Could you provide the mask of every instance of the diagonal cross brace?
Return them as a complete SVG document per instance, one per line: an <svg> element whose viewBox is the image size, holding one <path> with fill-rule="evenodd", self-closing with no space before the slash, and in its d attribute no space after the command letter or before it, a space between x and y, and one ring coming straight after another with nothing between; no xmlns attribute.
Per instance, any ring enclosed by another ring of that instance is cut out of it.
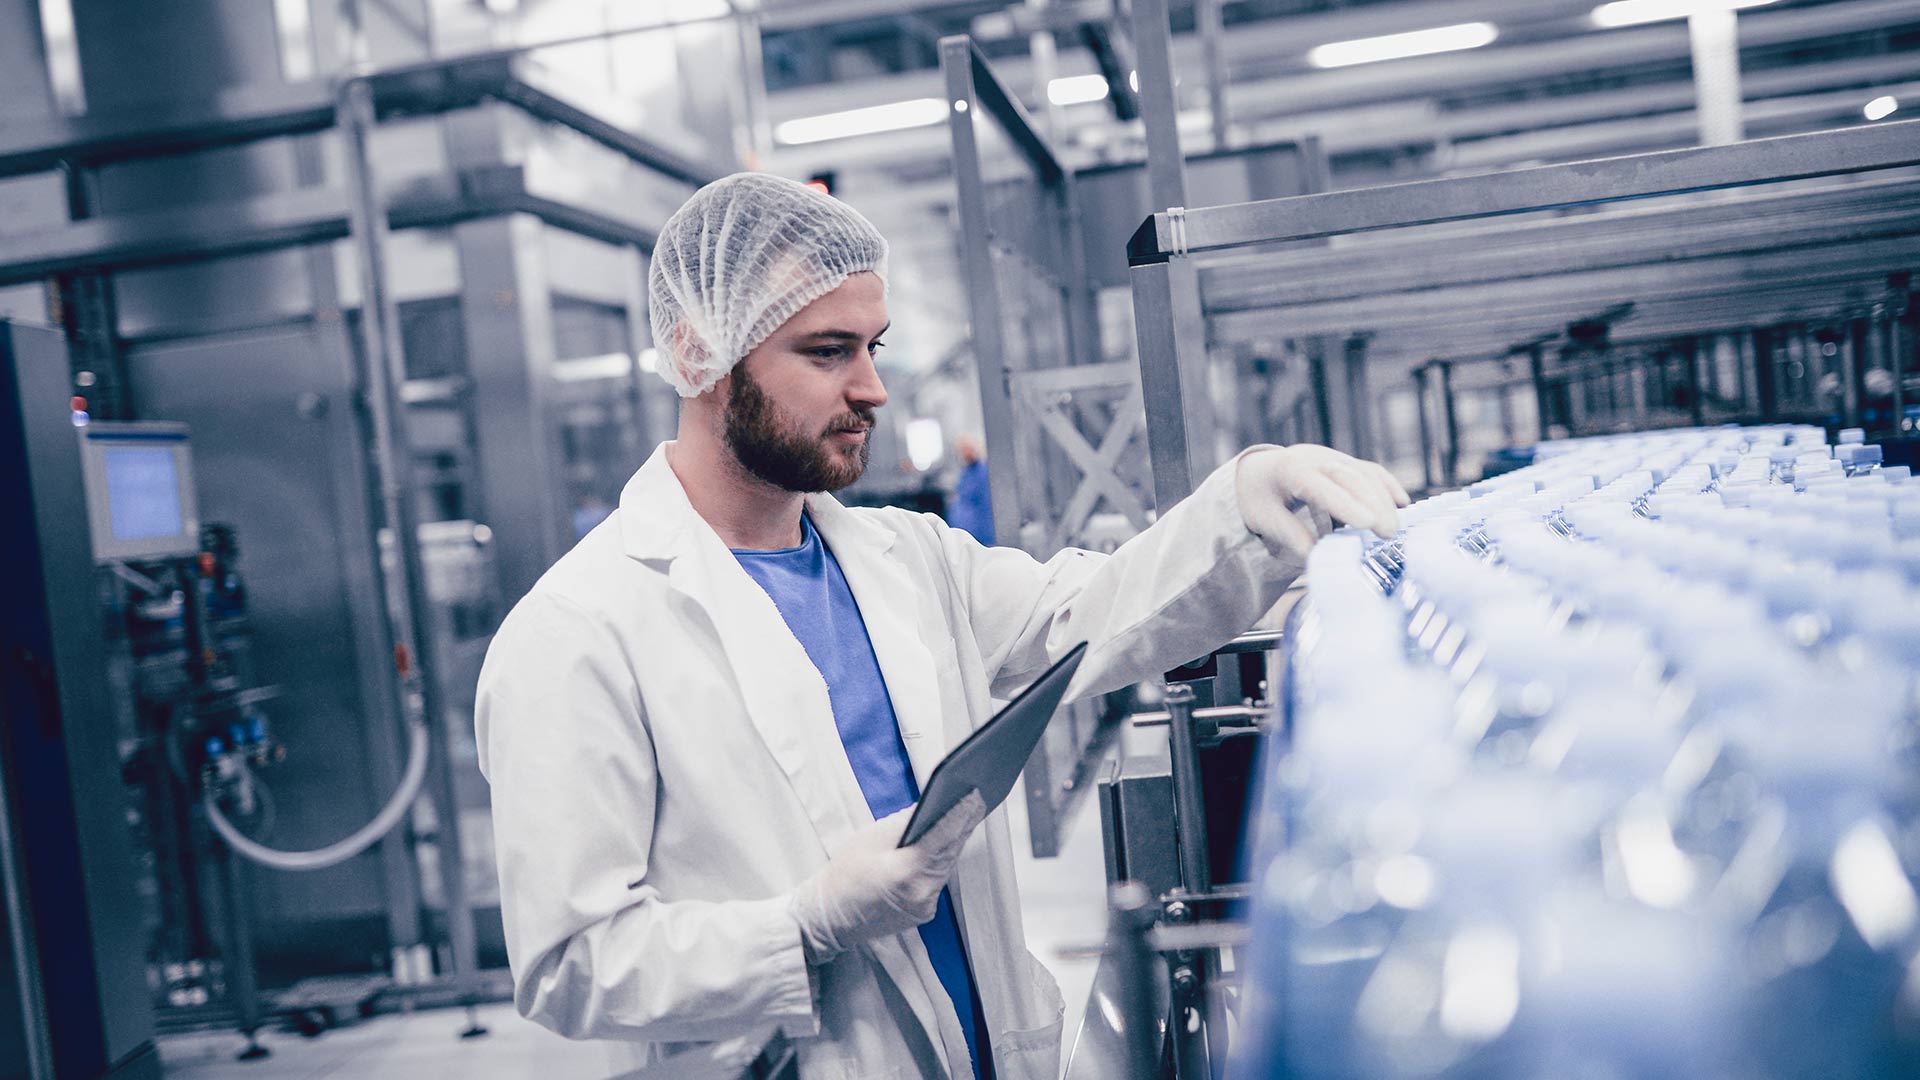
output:
<svg viewBox="0 0 1920 1080"><path fill-rule="evenodd" d="M1141 424L1142 396L1137 383L1130 388L1096 450L1056 404L1031 402L1040 424L1083 474L1082 480L1057 519L1050 539L1053 550L1065 546L1082 529L1102 495L1140 530L1150 524L1146 507L1113 469Z"/></svg>

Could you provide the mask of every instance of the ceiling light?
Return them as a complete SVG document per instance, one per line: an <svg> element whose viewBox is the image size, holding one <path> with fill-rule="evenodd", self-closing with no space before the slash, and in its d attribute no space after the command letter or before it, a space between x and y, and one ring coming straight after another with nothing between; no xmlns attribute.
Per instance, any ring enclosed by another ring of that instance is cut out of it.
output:
<svg viewBox="0 0 1920 1080"><path fill-rule="evenodd" d="M925 126L941 122L947 116L947 104L940 98L920 98L875 106L784 121L775 127L775 140L788 145L798 145Z"/></svg>
<svg viewBox="0 0 1920 1080"><path fill-rule="evenodd" d="M1473 22L1389 35L1324 44L1310 50L1306 58L1314 67L1331 68L1477 48L1491 43L1498 38L1498 27L1488 22Z"/></svg>
<svg viewBox="0 0 1920 1080"><path fill-rule="evenodd" d="M1874 99L1865 106L1863 111L1866 119L1870 121L1877 121L1893 114L1898 108L1898 100L1892 96L1882 96Z"/></svg>
<svg viewBox="0 0 1920 1080"><path fill-rule="evenodd" d="M633 371L635 358L623 352L557 361L552 368L553 377L559 382L573 382L630 377Z"/></svg>
<svg viewBox="0 0 1920 1080"><path fill-rule="evenodd" d="M1109 88L1106 79L1098 73L1055 78L1049 82L1047 90L1049 101L1056 106L1066 106L1100 101L1107 97Z"/></svg>
<svg viewBox="0 0 1920 1080"><path fill-rule="evenodd" d="M1589 17L1596 26L1607 28L1626 26L1688 17L1702 12L1746 9L1771 3L1775 0L1616 0L1594 8Z"/></svg>

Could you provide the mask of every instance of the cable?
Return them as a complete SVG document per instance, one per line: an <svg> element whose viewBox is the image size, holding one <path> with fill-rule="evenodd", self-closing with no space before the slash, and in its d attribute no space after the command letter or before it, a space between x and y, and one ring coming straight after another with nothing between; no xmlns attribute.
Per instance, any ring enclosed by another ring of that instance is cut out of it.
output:
<svg viewBox="0 0 1920 1080"><path fill-rule="evenodd" d="M351 835L327 847L297 852L270 848L247 837L221 812L212 788L206 792L203 802L213 828L235 852L250 860L274 869L293 872L318 870L333 866L359 855L393 829L406 813L419 794L425 778L428 757L429 733L426 723L416 721L410 725L409 754L405 772L393 795L375 817Z"/></svg>

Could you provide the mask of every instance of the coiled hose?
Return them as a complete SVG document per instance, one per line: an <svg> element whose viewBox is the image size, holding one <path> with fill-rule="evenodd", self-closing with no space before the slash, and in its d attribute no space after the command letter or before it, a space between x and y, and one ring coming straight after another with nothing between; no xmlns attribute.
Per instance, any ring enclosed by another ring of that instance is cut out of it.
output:
<svg viewBox="0 0 1920 1080"><path fill-rule="evenodd" d="M219 808L214 791L209 787L204 798L204 805L210 822L217 833L235 852L250 860L277 870L300 872L329 868L361 854L393 829L407 812L419 794L424 782L428 762L429 732L426 723L417 721L410 724L408 761L403 776L390 799L371 820L346 838L321 848L305 851L287 851L268 847L244 835Z"/></svg>

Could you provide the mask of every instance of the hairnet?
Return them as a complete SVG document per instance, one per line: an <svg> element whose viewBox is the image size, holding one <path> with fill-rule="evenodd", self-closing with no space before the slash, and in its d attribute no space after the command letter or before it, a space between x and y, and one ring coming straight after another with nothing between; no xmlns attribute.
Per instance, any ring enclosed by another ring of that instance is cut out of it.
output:
<svg viewBox="0 0 1920 1080"><path fill-rule="evenodd" d="M832 197L798 182L762 173L737 173L704 186L667 220L656 243L649 273L649 320L660 357L659 372L683 397L693 397L711 387L748 353L803 308L834 289L856 272L873 271L885 281L888 246L878 230L861 214Z"/></svg>

